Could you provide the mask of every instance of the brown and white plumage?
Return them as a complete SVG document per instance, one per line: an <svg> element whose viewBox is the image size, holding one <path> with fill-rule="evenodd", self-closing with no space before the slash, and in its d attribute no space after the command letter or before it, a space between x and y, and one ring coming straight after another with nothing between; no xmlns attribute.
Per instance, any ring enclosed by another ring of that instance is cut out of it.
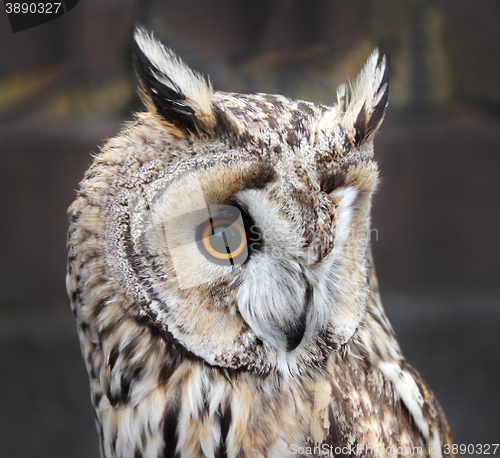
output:
<svg viewBox="0 0 500 458"><path fill-rule="evenodd" d="M206 82L143 30L136 31L134 48L141 91L149 112L140 114L102 148L83 180L76 199L70 208L69 251L67 286L78 327L104 457L251 457L330 456L386 456L366 448L386 447L398 456L444 457L443 445L450 442L448 427L436 399L415 370L404 360L380 301L369 241L371 197L377 182L377 168L373 155L373 136L382 121L389 96L386 60L375 50L352 87L339 87L337 105L329 107L267 94L248 95L214 92ZM227 211L237 212L230 224L244 229L243 254L218 262L196 234L199 227L225 217Z"/></svg>

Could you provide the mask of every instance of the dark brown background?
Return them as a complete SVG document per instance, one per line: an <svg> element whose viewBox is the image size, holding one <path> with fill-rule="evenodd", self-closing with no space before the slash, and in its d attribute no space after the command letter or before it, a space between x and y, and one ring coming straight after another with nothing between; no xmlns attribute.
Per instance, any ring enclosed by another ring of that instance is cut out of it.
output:
<svg viewBox="0 0 500 458"><path fill-rule="evenodd" d="M85 373L64 287L66 212L78 183L103 139L115 135L121 123L142 107L136 95L129 44L136 21L153 30L192 66L210 76L215 89L245 92L271 92L328 104L334 102L336 85L354 78L376 45L389 55L391 71L391 97L387 117L375 141L383 179L373 208L374 250L384 303L408 360L423 374L446 411L457 443L500 443L500 395L498 391L500 304L500 209L500 2L496 0L162 0L81 0L77 7L63 17L33 29L12 35L5 12L0 12L0 420L0 450L4 457L98 457L97 444Z"/></svg>

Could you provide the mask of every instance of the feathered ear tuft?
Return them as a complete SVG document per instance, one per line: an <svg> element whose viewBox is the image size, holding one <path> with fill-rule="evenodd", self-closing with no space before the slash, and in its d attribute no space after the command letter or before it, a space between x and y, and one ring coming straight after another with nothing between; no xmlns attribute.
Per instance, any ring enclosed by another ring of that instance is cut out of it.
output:
<svg viewBox="0 0 500 458"><path fill-rule="evenodd" d="M134 35L133 48L135 60L135 67L143 100L149 110L172 135L179 138L186 138L192 135L199 137L204 134L209 135L213 134L217 123L211 99L212 93L212 87L201 75L191 69L171 50L164 46L144 29L137 28Z"/></svg>
<svg viewBox="0 0 500 458"><path fill-rule="evenodd" d="M338 104L326 113L319 122L319 128L325 132L333 131L336 125L341 125L347 133L350 141L353 145L358 146L367 141L371 140L383 120L388 102L389 92L389 75L386 57L376 49L368 59L364 67L352 85L341 85L337 91Z"/></svg>

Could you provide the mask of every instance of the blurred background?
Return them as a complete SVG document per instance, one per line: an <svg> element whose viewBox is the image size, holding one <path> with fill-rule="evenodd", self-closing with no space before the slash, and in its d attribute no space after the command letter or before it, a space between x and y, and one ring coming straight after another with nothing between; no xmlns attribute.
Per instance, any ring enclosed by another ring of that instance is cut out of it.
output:
<svg viewBox="0 0 500 458"><path fill-rule="evenodd" d="M492 444L500 442L500 392L497 385L500 372L500 6L499 0L110 0L81 0L73 10L49 23L13 34L6 13L0 12L0 412L0 447L3 457L99 457L85 370L64 284L65 271L66 211L94 152L141 108L131 62L130 41L135 23L143 24L179 53L188 64L209 76L215 89L242 92L270 92L326 104L334 103L336 85L354 79L369 54L377 46L390 57L391 91L388 113L375 142L382 180L373 208L373 245L383 301L407 359L420 371L442 404L457 444Z"/></svg>

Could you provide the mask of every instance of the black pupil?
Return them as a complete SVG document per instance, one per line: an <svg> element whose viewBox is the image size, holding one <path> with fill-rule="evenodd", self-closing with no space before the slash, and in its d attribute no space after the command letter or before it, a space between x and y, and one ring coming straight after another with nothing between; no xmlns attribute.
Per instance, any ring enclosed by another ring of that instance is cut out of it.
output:
<svg viewBox="0 0 500 458"><path fill-rule="evenodd" d="M240 232L236 228L226 223L214 226L212 230L212 233L209 237L210 244L216 252L226 254L231 253L237 250L240 246L242 241Z"/></svg>

